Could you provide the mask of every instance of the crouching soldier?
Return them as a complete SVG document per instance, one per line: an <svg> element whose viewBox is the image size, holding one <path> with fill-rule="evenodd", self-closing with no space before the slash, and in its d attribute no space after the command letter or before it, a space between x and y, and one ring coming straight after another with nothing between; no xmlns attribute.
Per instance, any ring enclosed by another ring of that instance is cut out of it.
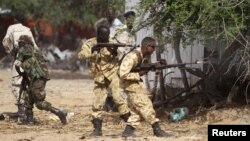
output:
<svg viewBox="0 0 250 141"><path fill-rule="evenodd" d="M150 37L146 37L142 40L141 44L141 48L138 48L132 51L125 56L120 66L119 73L121 85L127 95L127 99L128 105L131 110L131 114L128 119L127 122L128 123L122 135L123 137L127 137L134 136L134 132L136 127L140 124L140 120L141 118L148 122L152 126L154 135L158 137L169 137L170 135L160 128L159 121L159 120L156 116L155 110L153 108L152 102L149 98L147 94L148 92L145 88L144 84L141 80L141 76L147 73L147 71L133 72L132 70L137 66L141 64L143 59L150 58L152 53L154 52L156 45L156 40Z"/></svg>
<svg viewBox="0 0 250 141"><path fill-rule="evenodd" d="M27 89L27 92L25 94L25 116L24 123L27 124L34 124L33 111L32 111L34 103L39 110L44 110L49 111L58 116L61 122L61 123L66 124L67 122L67 113L56 108L52 106L49 102L45 101L46 94L45 89L46 82L49 80L49 76L46 61L42 55L41 55L34 49L32 41L30 37L25 35L21 35L18 41L18 43L17 58L15 64L17 70L19 74L23 76L22 89ZM24 71L22 72L20 71L20 67Z"/></svg>

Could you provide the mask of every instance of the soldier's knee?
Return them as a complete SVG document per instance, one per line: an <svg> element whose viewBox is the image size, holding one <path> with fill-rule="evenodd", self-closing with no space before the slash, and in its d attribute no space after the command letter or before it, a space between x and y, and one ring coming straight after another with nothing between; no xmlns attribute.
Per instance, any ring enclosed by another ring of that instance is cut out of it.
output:
<svg viewBox="0 0 250 141"><path fill-rule="evenodd" d="M46 94L46 93L43 89L42 91L38 89L33 90L32 92L34 95L34 99L38 101L42 101L45 100Z"/></svg>
<svg viewBox="0 0 250 141"><path fill-rule="evenodd" d="M40 110L44 110L49 111L52 107L51 103L50 103L46 101L40 101L36 103L36 107Z"/></svg>
<svg viewBox="0 0 250 141"><path fill-rule="evenodd" d="M102 106L92 106L92 110L93 112L97 112L102 110Z"/></svg>

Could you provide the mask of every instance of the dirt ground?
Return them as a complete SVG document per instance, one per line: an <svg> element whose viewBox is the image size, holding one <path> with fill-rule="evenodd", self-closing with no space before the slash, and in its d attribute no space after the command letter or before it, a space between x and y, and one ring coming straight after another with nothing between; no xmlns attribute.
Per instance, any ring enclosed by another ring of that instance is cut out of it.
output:
<svg viewBox="0 0 250 141"><path fill-rule="evenodd" d="M69 112L73 115L69 120L68 125L63 125L50 113L44 111L40 111L36 108L34 108L34 115L39 124L31 126L23 125L18 125L16 121L7 119L3 121L0 121L0 141L45 141L43 140L51 141L78 141L82 140L97 141L107 141L114 140L119 141L123 140L140 141L199 141L207 140L207 128L208 124L250 124L250 111L248 106L243 106L231 108L226 108L217 110L213 110L197 116L189 115L188 118L178 122L171 122L166 118L161 118L161 125L163 129L173 135L171 138L158 138L153 136L151 127L143 121L140 127L136 131L136 137L126 139L121 137L121 133L126 126L124 122L119 119L119 115L117 113L107 112L104 113L103 136L98 138L89 137L89 135L93 129L91 122L91 110L93 82L88 75L88 72L78 72L56 71L52 71L52 80L48 81L46 89L47 91L47 101L50 101L55 106ZM7 70L0 70L0 112L12 112L16 111L16 107L14 104L15 100L13 95L11 94L10 85L11 72Z"/></svg>

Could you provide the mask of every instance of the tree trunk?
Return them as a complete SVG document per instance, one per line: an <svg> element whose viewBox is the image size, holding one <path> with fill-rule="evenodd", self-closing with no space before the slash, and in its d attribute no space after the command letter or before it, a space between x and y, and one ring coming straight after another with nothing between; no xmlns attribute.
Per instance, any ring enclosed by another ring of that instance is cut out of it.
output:
<svg viewBox="0 0 250 141"><path fill-rule="evenodd" d="M164 100L162 101L166 100L165 94L166 94L165 90L165 86L163 85L165 85L164 81L163 72L164 71L160 70L156 73L159 73L154 75L158 75L159 85L160 83L159 87L160 86L159 92L157 97L161 100ZM156 59L159 60L161 59L161 50L158 46L158 48L156 48Z"/></svg>
<svg viewBox="0 0 250 141"><path fill-rule="evenodd" d="M180 53L180 44L182 36L182 30L180 29L176 29L174 33L173 40L173 47L175 52L175 56L177 61L177 63L182 63L182 61ZM188 81L187 80L186 71L183 69L179 69L182 77L183 84L185 89L188 89L189 87Z"/></svg>

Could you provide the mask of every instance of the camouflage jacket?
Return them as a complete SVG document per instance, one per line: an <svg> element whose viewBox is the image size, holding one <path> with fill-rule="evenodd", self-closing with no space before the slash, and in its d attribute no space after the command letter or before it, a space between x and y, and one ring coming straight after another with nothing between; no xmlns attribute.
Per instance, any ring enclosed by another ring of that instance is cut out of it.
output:
<svg viewBox="0 0 250 141"><path fill-rule="evenodd" d="M24 71L26 75L31 82L34 80L42 78L49 80L49 75L47 66L47 62L42 55L37 52L32 45L27 45L29 44L23 46L19 46L19 48L17 54L17 60L21 62L20 66Z"/></svg>
<svg viewBox="0 0 250 141"><path fill-rule="evenodd" d="M90 69L92 74L94 75L96 73L95 64L96 59L97 55L97 52L92 53L91 50L91 48L95 45L96 45L97 42L95 37L93 38L91 38L85 41L82 45L81 49L78 54L78 59L82 61L83 60L88 60L89 66Z"/></svg>
<svg viewBox="0 0 250 141"><path fill-rule="evenodd" d="M97 43L96 38L91 38L84 43L79 53L78 52L78 57L81 61L82 60L88 59L90 64L90 68L92 73L94 77L94 81L101 83L104 83L104 78L110 80L113 74L117 72L118 68L118 61L117 56L116 56L110 52L106 47L102 48L99 52L95 51L96 52L91 53L91 48ZM110 42L111 43L112 43L111 39Z"/></svg>
<svg viewBox="0 0 250 141"><path fill-rule="evenodd" d="M119 69L119 75L122 80L127 81L140 81L140 76L138 72L131 72L132 69L141 63L142 57L141 51L140 48L137 49L127 54L122 61L122 62Z"/></svg>
<svg viewBox="0 0 250 141"><path fill-rule="evenodd" d="M114 31L113 35L111 35L112 40L113 40L118 43L128 44L135 45L136 45L136 37L134 33L129 31L128 30L127 25L122 24L122 25L117 26ZM118 54L119 60L121 60L125 54L126 54L132 50L134 48L128 47L122 47L118 48Z"/></svg>

